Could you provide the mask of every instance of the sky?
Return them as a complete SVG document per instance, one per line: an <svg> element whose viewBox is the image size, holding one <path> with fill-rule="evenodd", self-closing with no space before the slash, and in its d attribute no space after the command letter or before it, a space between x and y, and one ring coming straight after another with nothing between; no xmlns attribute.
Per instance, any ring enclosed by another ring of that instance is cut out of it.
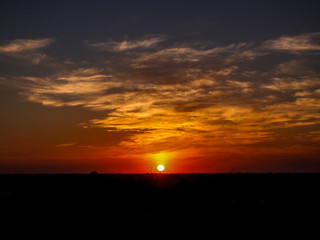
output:
<svg viewBox="0 0 320 240"><path fill-rule="evenodd" d="M78 173L95 171L109 173L141 173L156 172L158 164L163 164L167 173L282 172L320 172L320 1L230 1L178 0L118 1L29 1L1 0L0 8L0 173Z"/></svg>

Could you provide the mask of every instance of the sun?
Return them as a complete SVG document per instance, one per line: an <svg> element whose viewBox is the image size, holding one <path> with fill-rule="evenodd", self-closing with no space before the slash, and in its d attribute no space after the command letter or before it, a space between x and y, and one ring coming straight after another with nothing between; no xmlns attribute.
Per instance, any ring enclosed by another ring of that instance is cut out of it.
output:
<svg viewBox="0 0 320 240"><path fill-rule="evenodd" d="M161 172L164 171L165 168L164 165L158 165L157 169L159 169L157 170Z"/></svg>
<svg viewBox="0 0 320 240"><path fill-rule="evenodd" d="M150 161L151 166L150 164L151 169L157 170L159 172L163 172L163 171L167 172L166 166L168 166L170 165L170 173L172 169L172 163L171 163L178 154L178 152L167 151L163 150L164 151L156 152L146 153L145 158L146 156L146 160Z"/></svg>

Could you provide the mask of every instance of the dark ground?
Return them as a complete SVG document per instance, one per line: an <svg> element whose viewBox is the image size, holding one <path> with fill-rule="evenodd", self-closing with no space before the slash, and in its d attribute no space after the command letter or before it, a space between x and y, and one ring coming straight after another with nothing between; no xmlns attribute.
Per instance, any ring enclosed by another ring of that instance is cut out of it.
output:
<svg viewBox="0 0 320 240"><path fill-rule="evenodd" d="M320 211L320 196L319 192L320 174L236 174L102 174L31 175L0 175L0 210L3 216L17 216L21 215L44 216L56 216L60 215L79 216L93 216L100 215L107 216L195 216L232 216L236 214L254 214L265 217L275 214L279 216L284 215L311 214L318 215Z"/></svg>

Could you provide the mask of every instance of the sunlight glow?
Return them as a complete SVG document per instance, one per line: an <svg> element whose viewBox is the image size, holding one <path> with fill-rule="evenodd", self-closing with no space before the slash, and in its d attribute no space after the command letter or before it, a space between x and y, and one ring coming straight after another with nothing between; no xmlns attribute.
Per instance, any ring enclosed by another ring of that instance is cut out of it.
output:
<svg viewBox="0 0 320 240"><path fill-rule="evenodd" d="M170 157L170 153L163 151L164 152L155 153L157 154L152 154L152 158L157 161L160 162L162 162L168 160Z"/></svg>

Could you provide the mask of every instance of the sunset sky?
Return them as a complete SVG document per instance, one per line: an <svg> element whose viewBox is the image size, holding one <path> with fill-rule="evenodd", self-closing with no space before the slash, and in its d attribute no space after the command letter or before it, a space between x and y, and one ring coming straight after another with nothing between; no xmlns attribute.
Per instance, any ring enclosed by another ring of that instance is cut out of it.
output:
<svg viewBox="0 0 320 240"><path fill-rule="evenodd" d="M174 0L124 1L118 0L102 1L27 1L1 0L0 8L0 173L74 173L81 172L132 173L156 172L158 164L163 164L166 172L314 172L320 169L320 1L186 1Z"/></svg>

